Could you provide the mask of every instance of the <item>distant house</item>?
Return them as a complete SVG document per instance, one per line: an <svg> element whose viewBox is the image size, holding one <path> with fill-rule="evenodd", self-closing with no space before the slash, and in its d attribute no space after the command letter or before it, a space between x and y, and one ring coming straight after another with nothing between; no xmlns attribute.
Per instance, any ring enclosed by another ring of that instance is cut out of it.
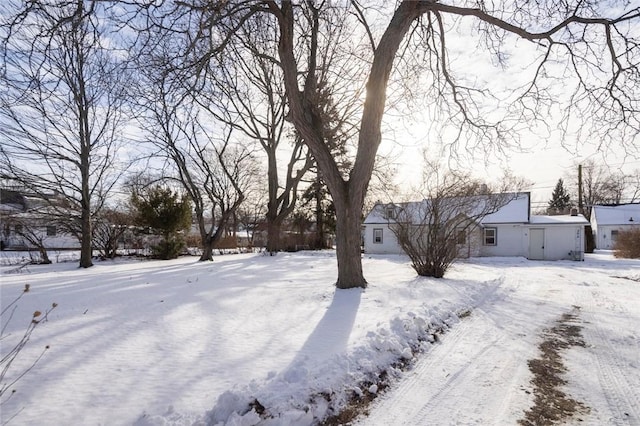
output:
<svg viewBox="0 0 640 426"><path fill-rule="evenodd" d="M60 225L49 218L46 205L41 198L25 195L20 191L0 188L0 250L27 250L35 248L37 242L47 249L79 249L80 245L77 238L62 231Z"/></svg>
<svg viewBox="0 0 640 426"><path fill-rule="evenodd" d="M636 228L640 228L640 203L633 203L631 204L609 205L597 205L592 207L590 219L595 241L596 248L601 249L612 249L616 240L618 233L625 230Z"/></svg>
<svg viewBox="0 0 640 426"><path fill-rule="evenodd" d="M499 256L520 256L535 260L584 260L585 226L589 223L583 216L576 213L570 215L544 216L530 215L530 193L520 193L511 198L510 201L496 211L479 219L475 226L469 228L468 235L457 236L456 243L465 245L459 251L466 257ZM403 253L392 229L394 225L393 214L395 204L377 204L366 217L363 223L363 244L365 253L380 254L399 254ZM425 201L404 204L401 206L429 202Z"/></svg>

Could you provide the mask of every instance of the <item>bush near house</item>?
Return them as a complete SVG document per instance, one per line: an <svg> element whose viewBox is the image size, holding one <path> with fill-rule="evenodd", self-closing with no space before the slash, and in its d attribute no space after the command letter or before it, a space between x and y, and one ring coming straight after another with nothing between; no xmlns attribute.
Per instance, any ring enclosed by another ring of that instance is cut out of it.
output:
<svg viewBox="0 0 640 426"><path fill-rule="evenodd" d="M624 258L640 258L640 228L634 229L619 231L616 242L614 246L614 253L615 257Z"/></svg>

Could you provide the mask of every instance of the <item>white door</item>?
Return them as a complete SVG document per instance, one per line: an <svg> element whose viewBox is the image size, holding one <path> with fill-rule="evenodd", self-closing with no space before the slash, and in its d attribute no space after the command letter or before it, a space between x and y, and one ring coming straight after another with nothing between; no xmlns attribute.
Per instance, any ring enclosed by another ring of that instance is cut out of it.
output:
<svg viewBox="0 0 640 426"><path fill-rule="evenodd" d="M529 259L534 260L544 260L544 229L540 228L534 228L529 230Z"/></svg>

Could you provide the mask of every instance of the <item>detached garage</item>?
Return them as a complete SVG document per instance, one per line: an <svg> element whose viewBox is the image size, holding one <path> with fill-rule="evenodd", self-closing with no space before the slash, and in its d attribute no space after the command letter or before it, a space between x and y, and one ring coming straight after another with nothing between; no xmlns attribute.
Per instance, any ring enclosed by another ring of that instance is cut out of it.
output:
<svg viewBox="0 0 640 426"><path fill-rule="evenodd" d="M584 260L585 227L589 222L581 215L539 216L533 215L530 219L529 224L527 224L528 239L528 254L527 258L533 260L573 260L580 261Z"/></svg>

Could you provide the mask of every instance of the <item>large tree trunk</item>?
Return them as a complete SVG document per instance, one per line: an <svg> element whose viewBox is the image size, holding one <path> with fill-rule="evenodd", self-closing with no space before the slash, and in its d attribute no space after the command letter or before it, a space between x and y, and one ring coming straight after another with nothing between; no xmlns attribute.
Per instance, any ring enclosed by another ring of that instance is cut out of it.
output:
<svg viewBox="0 0 640 426"><path fill-rule="evenodd" d="M91 217L89 204L89 200L83 200L83 204L81 216L81 230L82 234L81 238L81 242L80 267L85 268L93 266L92 259L92 244Z"/></svg>
<svg viewBox="0 0 640 426"><path fill-rule="evenodd" d="M202 253L198 261L213 261L213 254L214 240L208 235L201 237Z"/></svg>
<svg viewBox="0 0 640 426"><path fill-rule="evenodd" d="M279 183L278 180L278 166L274 149L267 151L268 165L267 175L268 183L268 193L269 197L267 207L266 219L267 223L267 241L266 248L269 253L273 253L280 250L280 237L281 223L285 216L281 218L278 212L279 205L278 194Z"/></svg>
<svg viewBox="0 0 640 426"><path fill-rule="evenodd" d="M88 123L89 121L87 109L80 106L80 113L80 134L81 152L80 157L81 191L81 244L80 267L85 268L93 266L92 259L92 235L91 212L90 172L90 132Z"/></svg>
<svg viewBox="0 0 640 426"><path fill-rule="evenodd" d="M53 263L49 260L47 249L43 246L45 245L40 244L38 247L39 254L41 259L40 262L42 264L49 264Z"/></svg>
<svg viewBox="0 0 640 426"><path fill-rule="evenodd" d="M267 215L267 251L271 253L279 251L281 248L280 240L281 226L282 221L277 218L272 218Z"/></svg>
<svg viewBox="0 0 640 426"><path fill-rule="evenodd" d="M202 207L197 206L195 210L201 241L202 249L202 253L198 261L213 261L213 248L216 241L212 237L210 230L207 229L205 221L204 214Z"/></svg>
<svg viewBox="0 0 640 426"><path fill-rule="evenodd" d="M316 213L316 245L315 249L324 249L326 245L325 241L324 224L324 213L322 203L322 192L321 190L322 182L320 178L320 172L318 169L316 176Z"/></svg>
<svg viewBox="0 0 640 426"><path fill-rule="evenodd" d="M335 286L341 289L345 289L359 287L365 288L367 283L363 275L361 253L361 204L356 200L350 200L347 198L344 202L336 203L336 248L338 268L338 278Z"/></svg>
<svg viewBox="0 0 640 426"><path fill-rule="evenodd" d="M367 93L364 105L356 157L349 179L345 181L334 157L324 140L324 124L315 104L318 89L316 70L318 49L317 39L320 28L317 10L312 14L311 47L308 57L307 72L303 91L299 88L300 75L294 50L296 35L294 30L295 14L292 2L283 2L280 7L274 2L267 3L278 19L280 32L278 48L289 105L291 120L312 152L336 206L338 274L337 288L366 287L366 281L362 273L360 247L361 231L360 218L366 192L373 170L377 150L381 140L381 124L385 106L387 85L395 56L402 40L414 20L427 11L431 2L421 2L405 1L400 4L377 46L367 84Z"/></svg>

